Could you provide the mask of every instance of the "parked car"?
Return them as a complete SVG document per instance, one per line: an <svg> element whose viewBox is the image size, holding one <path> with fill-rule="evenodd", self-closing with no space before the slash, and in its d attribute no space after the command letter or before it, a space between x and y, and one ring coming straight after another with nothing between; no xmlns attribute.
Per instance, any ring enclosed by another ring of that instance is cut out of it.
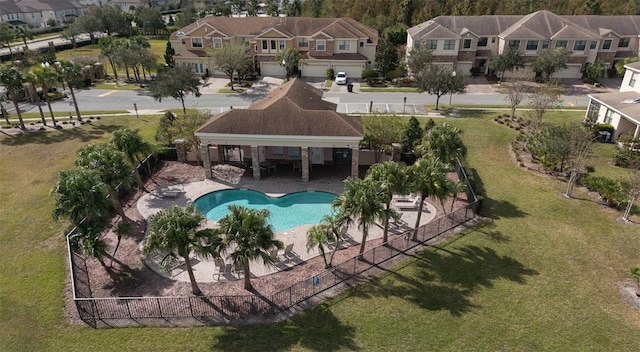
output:
<svg viewBox="0 0 640 352"><path fill-rule="evenodd" d="M339 85L343 85L347 84L347 80L348 80L347 76L345 72L338 72L335 79L335 83Z"/></svg>

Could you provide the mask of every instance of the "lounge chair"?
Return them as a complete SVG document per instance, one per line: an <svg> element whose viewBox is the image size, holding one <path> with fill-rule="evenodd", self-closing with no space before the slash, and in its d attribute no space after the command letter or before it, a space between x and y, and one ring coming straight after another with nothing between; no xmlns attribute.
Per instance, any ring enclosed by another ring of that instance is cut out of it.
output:
<svg viewBox="0 0 640 352"><path fill-rule="evenodd" d="M217 275L217 280L219 281L221 275L225 277L227 277L227 275L231 275L232 264L228 264L224 262L224 260L217 258L214 261L214 262L216 266L216 271L213 275L214 280L215 280Z"/></svg>
<svg viewBox="0 0 640 352"><path fill-rule="evenodd" d="M289 261L290 257L295 257L295 253L293 252L293 248L294 244L292 243L286 246L284 250L283 257L287 258Z"/></svg>
<svg viewBox="0 0 640 352"><path fill-rule="evenodd" d="M275 262L279 261L278 253L279 251L277 248L272 250L269 253L271 258L273 262Z"/></svg>
<svg viewBox="0 0 640 352"><path fill-rule="evenodd" d="M407 202L408 201L399 202L395 202L394 204L397 209L401 210L405 209L410 210L419 208L421 202L421 198L420 197L416 197L413 201Z"/></svg>

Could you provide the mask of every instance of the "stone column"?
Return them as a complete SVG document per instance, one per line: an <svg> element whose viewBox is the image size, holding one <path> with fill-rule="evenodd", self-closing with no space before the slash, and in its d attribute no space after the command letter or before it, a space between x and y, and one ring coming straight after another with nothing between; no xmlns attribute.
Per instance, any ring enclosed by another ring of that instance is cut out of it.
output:
<svg viewBox="0 0 640 352"><path fill-rule="evenodd" d="M251 153L252 163L253 177L256 181L260 179L260 163L259 159L258 146L251 146Z"/></svg>
<svg viewBox="0 0 640 352"><path fill-rule="evenodd" d="M176 148L177 158L179 162L187 162L186 158L187 152L185 143L184 139L176 139L174 142Z"/></svg>
<svg viewBox="0 0 640 352"><path fill-rule="evenodd" d="M212 179L211 158L210 159L209 148L209 144L204 144L202 145L201 146L201 153L203 161L203 165L205 173L205 177L208 179Z"/></svg>
<svg viewBox="0 0 640 352"><path fill-rule="evenodd" d="M310 164L309 163L309 147L301 147L301 157L302 161L301 165L302 181L304 182L308 182L309 180L309 169Z"/></svg>
<svg viewBox="0 0 640 352"><path fill-rule="evenodd" d="M218 145L217 148L218 159L218 163L221 163L226 161L225 152L225 147L221 145Z"/></svg>
<svg viewBox="0 0 640 352"><path fill-rule="evenodd" d="M359 148L357 147L352 147L351 150L351 156L352 160L351 167L351 177L354 178L358 178L359 176Z"/></svg>

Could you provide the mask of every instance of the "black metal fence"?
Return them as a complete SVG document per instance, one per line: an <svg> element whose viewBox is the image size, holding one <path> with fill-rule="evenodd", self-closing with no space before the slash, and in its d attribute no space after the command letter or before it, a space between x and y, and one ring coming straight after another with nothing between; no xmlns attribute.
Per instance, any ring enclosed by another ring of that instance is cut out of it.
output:
<svg viewBox="0 0 640 352"><path fill-rule="evenodd" d="M277 321L291 315L302 306L306 305L320 295L346 282L361 280L364 273L372 269L377 270L395 265L393 259L419 246L429 245L431 241L475 217L475 196L472 190L467 190L467 201L464 205L449 213L441 216L419 228L394 237L386 243L363 253L362 257L355 257L273 294L268 297L259 295L219 296L139 297L92 298L90 281L84 258L70 249L69 253L74 299L81 320L93 327L117 327L143 325L186 326L197 324L219 325L224 324L249 324L255 322L269 320ZM465 171L460 168L459 175L462 181L466 181Z"/></svg>

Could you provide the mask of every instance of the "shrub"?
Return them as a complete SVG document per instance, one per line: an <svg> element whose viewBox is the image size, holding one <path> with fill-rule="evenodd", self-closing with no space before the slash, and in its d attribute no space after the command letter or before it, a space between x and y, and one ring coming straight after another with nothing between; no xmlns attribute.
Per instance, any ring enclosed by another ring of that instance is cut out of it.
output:
<svg viewBox="0 0 640 352"><path fill-rule="evenodd" d="M403 76L404 76L405 72L403 68L399 66L400 67L397 67L393 70L388 72L387 74L387 78L392 79L392 80L397 79Z"/></svg>
<svg viewBox="0 0 640 352"><path fill-rule="evenodd" d="M364 69L361 74L362 78L363 79L367 81L369 84L373 83L371 82L378 77L378 73L376 70L367 68L369 69Z"/></svg>
<svg viewBox="0 0 640 352"><path fill-rule="evenodd" d="M589 190L597 192L601 196L608 206L612 207L616 207L625 201L626 193L622 184L617 180L606 177L598 176L592 177L588 176L581 179L580 182L583 186L587 187Z"/></svg>
<svg viewBox="0 0 640 352"><path fill-rule="evenodd" d="M335 73L333 69L334 68L330 68L326 70L326 78L330 80L333 80L335 77Z"/></svg>
<svg viewBox="0 0 640 352"><path fill-rule="evenodd" d="M603 131L608 132L612 135L614 134L614 129L613 125L606 123L600 123L602 124L597 124L595 127L596 133L599 132Z"/></svg>

